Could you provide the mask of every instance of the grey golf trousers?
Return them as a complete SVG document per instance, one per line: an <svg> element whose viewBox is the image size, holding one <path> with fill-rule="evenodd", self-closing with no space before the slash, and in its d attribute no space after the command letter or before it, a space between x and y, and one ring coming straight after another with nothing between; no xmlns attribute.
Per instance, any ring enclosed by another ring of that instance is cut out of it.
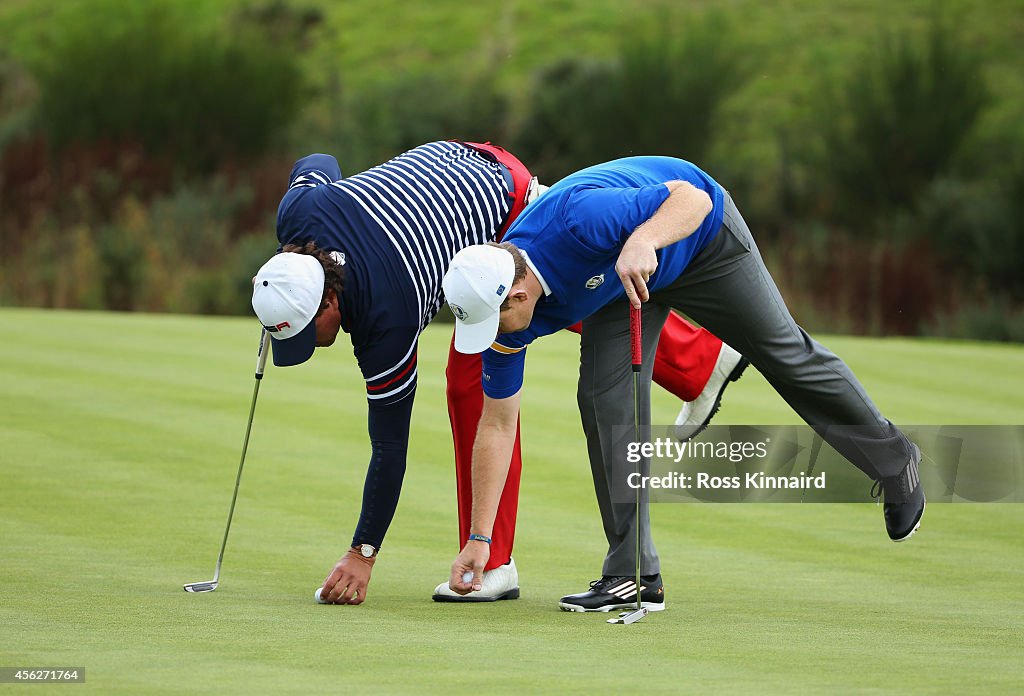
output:
<svg viewBox="0 0 1024 696"><path fill-rule="evenodd" d="M764 263L748 228L729 195L725 194L723 223L717 235L673 284L652 294L643 308L643 365L639 387L641 438L649 439L651 381L658 337L671 307L685 313L748 358L789 405L836 450L873 479L898 475L909 462L911 447L905 435L881 415L847 365L795 323ZM628 576L635 572L636 502L613 502L613 471L623 472L622 432L633 438L634 404L630 348L629 308L625 301L610 304L583 322L578 399L598 503L609 548L601 574ZM641 493L641 569L644 576L661 572L650 529L646 489Z"/></svg>

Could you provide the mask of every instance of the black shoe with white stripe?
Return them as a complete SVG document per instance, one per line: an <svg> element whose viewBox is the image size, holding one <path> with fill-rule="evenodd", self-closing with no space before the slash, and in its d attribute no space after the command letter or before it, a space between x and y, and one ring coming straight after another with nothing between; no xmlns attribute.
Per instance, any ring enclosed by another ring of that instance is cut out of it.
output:
<svg viewBox="0 0 1024 696"><path fill-rule="evenodd" d="M897 476L879 479L876 483L884 494L883 513L888 534L893 541L898 542L906 540L919 529L925 508L926 501L919 475L920 450L916 445L912 445L913 449L910 461Z"/></svg>
<svg viewBox="0 0 1024 696"><path fill-rule="evenodd" d="M587 592L565 596L560 599L559 606L563 611L586 612L607 612L617 610L627 610L636 607L636 586L635 577L617 576L605 576L591 583ZM642 606L651 611L660 611L665 609L664 589L660 574L641 576L641 591L640 595Z"/></svg>

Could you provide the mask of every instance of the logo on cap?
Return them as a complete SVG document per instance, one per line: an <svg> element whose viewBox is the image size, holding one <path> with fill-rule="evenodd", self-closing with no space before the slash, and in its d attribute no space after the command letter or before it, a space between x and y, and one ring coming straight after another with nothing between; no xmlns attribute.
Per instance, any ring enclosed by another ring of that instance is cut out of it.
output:
<svg viewBox="0 0 1024 696"><path fill-rule="evenodd" d="M593 290L602 285L604 281L604 274L600 274L590 278L585 285L586 289Z"/></svg>
<svg viewBox="0 0 1024 696"><path fill-rule="evenodd" d="M497 289L496 294L500 296L504 292L505 288L504 284L499 284L498 288Z"/></svg>
<svg viewBox="0 0 1024 696"><path fill-rule="evenodd" d="M282 322L274 326L270 326L264 325L264 328L269 332L278 332L285 328L290 328L290 324L287 322Z"/></svg>
<svg viewBox="0 0 1024 696"><path fill-rule="evenodd" d="M449 306L454 315L460 320L464 321L468 318L468 314L462 307L458 305L453 303L449 303Z"/></svg>

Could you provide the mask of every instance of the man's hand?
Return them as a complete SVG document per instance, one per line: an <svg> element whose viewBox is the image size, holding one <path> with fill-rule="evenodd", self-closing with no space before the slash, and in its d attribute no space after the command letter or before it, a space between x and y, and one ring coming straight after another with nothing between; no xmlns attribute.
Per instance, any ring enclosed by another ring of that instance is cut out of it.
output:
<svg viewBox="0 0 1024 696"><path fill-rule="evenodd" d="M465 595L473 591L478 591L482 589L484 567L489 559L490 549L489 544L479 541L468 541L452 565L449 586L456 594ZM463 575L468 572L472 572L473 576L469 583L463 582Z"/></svg>
<svg viewBox="0 0 1024 696"><path fill-rule="evenodd" d="M616 263L615 270L625 289L627 298L633 307L639 309L642 302L649 300L647 282L658 266L656 251L686 238L698 229L713 207L713 203L707 193L684 181L675 180L664 183L670 194L652 216L633 231L624 245Z"/></svg>
<svg viewBox="0 0 1024 696"><path fill-rule="evenodd" d="M648 301L650 296L647 286L647 282L658 266L658 262L655 245L637 236L629 238L623 246L615 266L615 270L625 288L626 296L633 307L640 308L642 302Z"/></svg>
<svg viewBox="0 0 1024 696"><path fill-rule="evenodd" d="M365 599L375 557L366 558L354 549L349 549L346 553L338 562L323 584L321 592L321 600L333 604L361 604Z"/></svg>

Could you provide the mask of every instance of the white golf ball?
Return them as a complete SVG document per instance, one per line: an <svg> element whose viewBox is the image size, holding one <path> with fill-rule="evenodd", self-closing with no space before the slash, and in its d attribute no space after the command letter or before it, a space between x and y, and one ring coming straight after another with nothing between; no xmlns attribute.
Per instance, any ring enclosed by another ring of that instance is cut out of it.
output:
<svg viewBox="0 0 1024 696"><path fill-rule="evenodd" d="M315 601L320 604L326 604L329 603L321 599L321 593L322 587L316 590L314 596Z"/></svg>
<svg viewBox="0 0 1024 696"><path fill-rule="evenodd" d="M474 575L472 571L466 571L462 576L462 583L468 584L472 582Z"/></svg>

